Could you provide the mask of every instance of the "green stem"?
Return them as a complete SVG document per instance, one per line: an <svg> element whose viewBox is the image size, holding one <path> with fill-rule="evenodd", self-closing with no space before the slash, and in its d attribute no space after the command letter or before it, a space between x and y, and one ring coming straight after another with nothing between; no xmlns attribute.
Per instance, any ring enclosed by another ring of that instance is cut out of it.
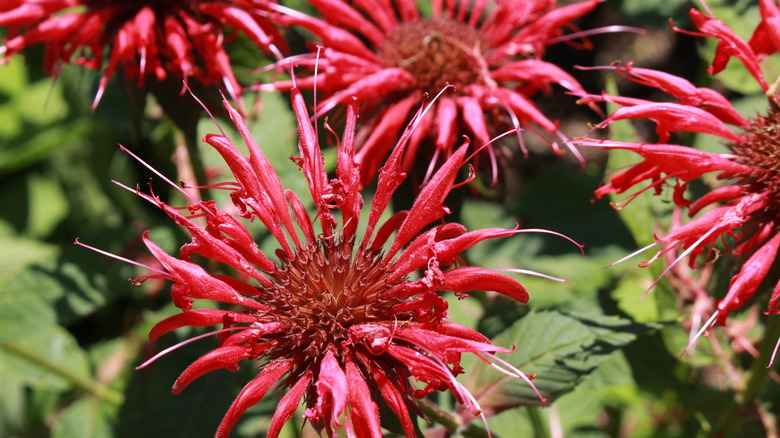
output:
<svg viewBox="0 0 780 438"><path fill-rule="evenodd" d="M418 404L421 408L424 414L432 421L440 424L452 432L458 431L461 436L471 438L487 438L490 436L485 430L480 428L473 424L469 424L464 427L461 418L443 410L435 403L427 399L418 400Z"/></svg>
<svg viewBox="0 0 780 438"><path fill-rule="evenodd" d="M758 356L751 365L749 381L738 398L738 403L729 410L719 428L720 436L732 436L742 424L747 417L745 413L757 409L757 402L769 378L769 370L768 365L777 339L780 335L780 316L769 316Z"/></svg>
<svg viewBox="0 0 780 438"><path fill-rule="evenodd" d="M60 376L70 382L79 389L113 405L121 405L124 399L122 394L108 387L91 380L78 375L72 372L66 367L60 364L38 354L37 352L31 351L11 342L8 342L0 345L1 348L46 369L51 372Z"/></svg>

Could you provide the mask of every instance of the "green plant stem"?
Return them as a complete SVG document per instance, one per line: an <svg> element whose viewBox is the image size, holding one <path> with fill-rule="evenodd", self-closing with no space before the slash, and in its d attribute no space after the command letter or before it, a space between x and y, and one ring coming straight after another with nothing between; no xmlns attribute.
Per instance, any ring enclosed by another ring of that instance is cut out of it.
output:
<svg viewBox="0 0 780 438"><path fill-rule="evenodd" d="M36 352L31 351L11 342L7 342L0 346L3 349L48 370L49 371L62 377L70 382L79 389L96 397L103 401L110 403L117 406L122 404L124 397L122 394L108 387L91 380L78 375L72 372L66 367L58 363L52 361Z"/></svg>
<svg viewBox="0 0 780 438"><path fill-rule="evenodd" d="M729 410L719 428L719 436L733 436L744 421L746 417L745 413L757 409L757 403L769 377L770 368L767 367L777 340L780 336L780 316L769 316L762 342L759 351L759 356L753 361L750 371L750 377L744 390L739 396L738 403Z"/></svg>
<svg viewBox="0 0 780 438"><path fill-rule="evenodd" d="M435 403L427 399L421 399L418 403L425 415L432 421L441 424L450 431L454 431L458 430L461 436L472 438L487 438L490 436L485 430L480 428L473 424L469 424L464 427L461 418L443 410Z"/></svg>

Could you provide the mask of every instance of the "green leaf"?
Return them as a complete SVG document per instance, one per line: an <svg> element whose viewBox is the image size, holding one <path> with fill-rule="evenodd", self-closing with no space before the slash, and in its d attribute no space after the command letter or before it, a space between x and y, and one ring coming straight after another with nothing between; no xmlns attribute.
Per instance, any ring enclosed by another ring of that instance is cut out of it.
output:
<svg viewBox="0 0 780 438"><path fill-rule="evenodd" d="M81 399L68 406L57 418L57 420L52 427L51 438L100 438L104 437L108 438L113 437L111 411L106 406L95 399Z"/></svg>
<svg viewBox="0 0 780 438"><path fill-rule="evenodd" d="M50 179L45 177L31 175L28 180L30 209L28 216L27 234L36 237L45 237L49 235L57 225L64 219L68 212L68 206L64 199L65 196L60 186Z"/></svg>
<svg viewBox="0 0 780 438"><path fill-rule="evenodd" d="M57 256L58 251L55 247L32 240L3 235L0 231L0 247L13 250L0 252L0 343L30 334L55 324L57 320L57 316L47 297L49 291L45 288L39 289L30 286L41 279L30 271L29 266L35 262L50 260Z"/></svg>
<svg viewBox="0 0 780 438"><path fill-rule="evenodd" d="M621 318L612 316L585 316L552 312L531 313L516 322L507 330L492 341L497 345L506 347L517 345L517 352L501 357L526 374L537 374L533 382L550 403L575 388L582 378L595 370L610 354L634 340L638 334L650 330L652 326L636 324ZM518 406L537 406L542 404L531 387L524 381L501 374L487 364L479 363L471 371L465 384L478 401L488 416Z"/></svg>
<svg viewBox="0 0 780 438"><path fill-rule="evenodd" d="M73 337L64 328L57 326L49 326L36 332L0 344L0 361L8 362L15 371L15 378L38 388L50 388L64 390L79 386L85 388L91 385L90 367L86 356Z"/></svg>

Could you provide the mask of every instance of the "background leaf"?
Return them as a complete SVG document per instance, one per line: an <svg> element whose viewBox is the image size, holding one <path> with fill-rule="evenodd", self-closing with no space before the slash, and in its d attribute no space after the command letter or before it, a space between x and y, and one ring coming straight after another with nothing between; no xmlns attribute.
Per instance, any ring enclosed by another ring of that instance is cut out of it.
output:
<svg viewBox="0 0 780 438"><path fill-rule="evenodd" d="M651 329L650 326L636 324L621 318L610 316L582 316L551 311L530 314L522 318L493 340L496 345L503 346L517 345L517 351L503 358L527 374L537 374L534 383L548 401L552 402L575 387L583 377L594 371L610 354L634 340L637 335ZM542 404L531 387L523 381L500 374L484 363L477 363L468 375L466 385L478 401L486 414L490 415L519 406L537 406Z"/></svg>

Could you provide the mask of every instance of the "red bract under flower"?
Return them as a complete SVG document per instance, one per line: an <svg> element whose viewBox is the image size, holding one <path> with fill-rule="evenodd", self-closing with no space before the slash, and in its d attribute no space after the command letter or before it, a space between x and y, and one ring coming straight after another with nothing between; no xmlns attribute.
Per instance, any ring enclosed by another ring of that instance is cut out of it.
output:
<svg viewBox="0 0 780 438"><path fill-rule="evenodd" d="M193 77L205 85L222 84L234 100L242 93L242 88L237 81L223 46L226 38L222 30L224 26L243 33L260 48L281 58L280 50L274 45L284 45L283 40L269 19L268 0L225 0L203 1L179 0L134 1L100 0L14 0L0 7L0 26L8 28L9 34L0 50L8 58L35 44L45 44L44 66L46 75L56 75L62 63L74 62L104 72L92 108L97 106L111 77L120 68L128 78L136 78L142 87L148 76L161 80L172 74L186 81Z"/></svg>
<svg viewBox="0 0 780 438"><path fill-rule="evenodd" d="M309 77L295 80L299 88L313 88L325 98L316 109L323 113L356 97L362 104L364 121L357 134L358 156L363 184L370 181L384 160L410 115L427 98L438 93L447 85L454 86L454 93L446 93L435 103L435 117L422 123L412 139L403 163L406 171L422 161L429 163L428 174L455 152L462 136L472 136L477 146L488 142L493 136L515 128L531 129L561 154L557 140L566 144L581 162L581 157L559 130L558 123L545 116L529 98L538 92L549 93L554 83L574 94L584 94L578 82L558 66L541 60L548 45L574 37L562 35L564 29L573 27L572 23L596 7L600 0L592 0L557 8L554 0L504 0L473 2L433 2L433 18L422 17L414 1L374 1L309 0L324 15L325 21L282 7L274 8L286 14L286 23L304 28L320 38L324 49L321 53L294 57L291 62L315 72ZM262 90L287 90L293 85L289 80L256 87ZM487 147L495 177L496 157L492 147ZM518 132L520 147L526 152L522 139Z"/></svg>
<svg viewBox="0 0 780 438"><path fill-rule="evenodd" d="M757 61L761 54L771 52L764 37L770 30L777 31L777 24L769 19L777 15L777 7L767 0L761 2L764 19L749 45L723 23L696 10L690 12L692 19L704 36L716 38L719 42L711 71L720 72L730 57L739 58L768 95L768 113L749 120L741 116L727 100L715 90L696 87L685 79L654 70L636 68L631 65L610 67L628 79L669 93L677 101L662 103L611 95L585 96L583 102L604 101L622 105L599 126L604 127L620 119L648 119L655 122L660 144L644 144L584 139L580 144L605 148L630 150L640 155L645 160L609 176L609 183L595 191L597 197L636 190L625 200L613 205L620 208L650 188L658 195L671 184L673 202L676 208L687 210L692 219L686 223L675 221L667 234L656 239L660 249L656 255L640 265L646 266L664 254L673 255L672 266L687 257L692 268L698 262L708 262L724 251L736 257L739 270L732 278L726 296L719 301L715 312L698 335L715 323L725 323L728 312L741 308L753 297L773 266L777 267L780 242L780 147L777 134L780 130L780 110L774 93L765 81ZM667 143L675 132L691 132L719 136L731 152L720 154ZM723 182L696 200L688 199L687 187L693 181L711 175ZM770 300L767 313L780 314L780 282Z"/></svg>
<svg viewBox="0 0 780 438"><path fill-rule="evenodd" d="M236 369L242 359L260 361L260 373L245 386L228 411L215 435L226 437L244 411L277 386L288 388L271 422L268 437L275 437L305 399L305 418L329 436L338 436L337 429L346 428L350 436L381 437L379 406L386 405L400 421L407 437L416 437L411 414L421 414L415 400L433 391L448 390L475 415L482 414L477 402L454 377L463 372L459 364L462 353L471 353L492 364L495 352L508 352L473 330L446 321L448 304L437 292L450 291L460 294L474 289L494 291L524 304L529 296L520 282L493 270L463 265L458 254L483 240L510 236L527 230L494 228L469 231L458 223L440 223L448 211L443 202L456 183L456 173L465 161L469 142L458 148L425 185L411 208L382 220L393 193L405 178L400 163L413 128L409 127L380 174L365 226L360 225L363 204L354 147L357 104L348 105L346 131L338 146L338 161L332 178L326 172L321 151L301 94L293 88L292 99L300 130L298 163L308 183L314 204L319 231L296 193L285 189L236 110L226 107L250 152L246 158L226 136L209 134L203 139L222 155L235 175L231 197L240 218L261 221L280 244L274 261L260 250L243 223L214 204L193 199L188 216L151 195L139 194L163 210L192 235L192 241L182 247L178 258L166 253L144 235L145 243L164 268L137 279L162 278L172 281L172 298L183 311L156 324L149 335L152 340L180 327L221 325L219 346L190 365L174 383L173 392L180 393L195 379L214 369ZM189 260L195 254L212 260L211 266L223 265L240 275L232 277L210 273ZM197 307L200 300L230 304L230 311ZM509 369L509 375L529 380L520 370ZM192 216L206 222L205 228L197 225Z"/></svg>

